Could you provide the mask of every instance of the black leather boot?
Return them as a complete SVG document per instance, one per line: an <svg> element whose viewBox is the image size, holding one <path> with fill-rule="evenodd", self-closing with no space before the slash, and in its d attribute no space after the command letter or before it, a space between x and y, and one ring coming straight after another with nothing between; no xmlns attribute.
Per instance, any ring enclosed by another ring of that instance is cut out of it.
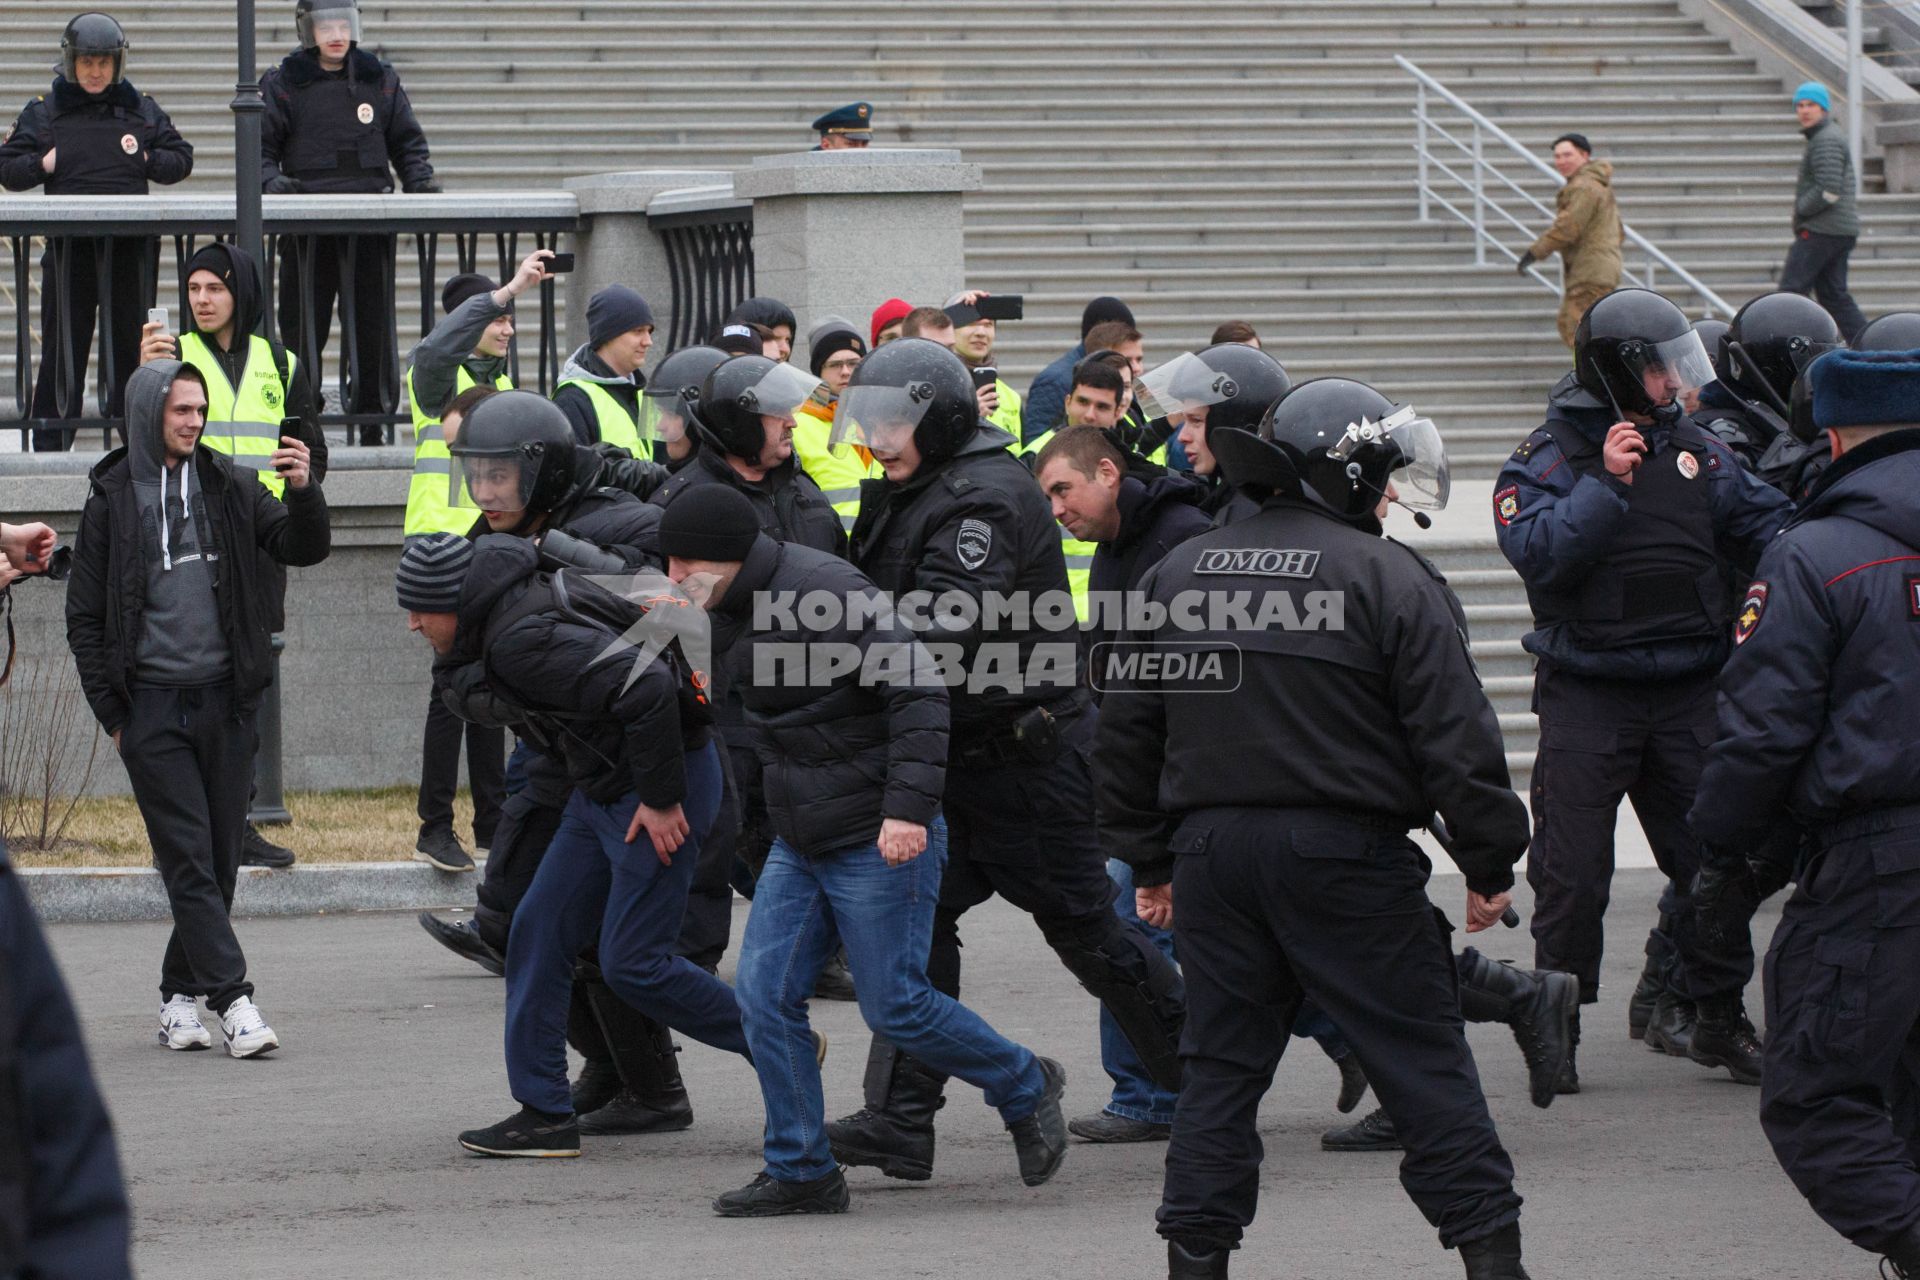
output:
<svg viewBox="0 0 1920 1280"><path fill-rule="evenodd" d="M1646 1030L1645 1043L1650 1050L1676 1057L1687 1058L1696 1020L1696 1013L1693 1003L1669 991L1663 991L1656 1001L1652 1019Z"/></svg>
<svg viewBox="0 0 1920 1280"><path fill-rule="evenodd" d="M1217 1280L1228 1276L1229 1251L1220 1249L1192 1252L1178 1241L1168 1240L1168 1280Z"/></svg>
<svg viewBox="0 0 1920 1280"><path fill-rule="evenodd" d="M884 1175L914 1182L931 1179L935 1147L934 1115L944 1104L944 1077L876 1036L872 1043L865 1081L867 1105L857 1112L827 1125L832 1154L842 1165L878 1167Z"/></svg>
<svg viewBox="0 0 1920 1280"><path fill-rule="evenodd" d="M1695 1062L1712 1067L1726 1067L1736 1082L1759 1086L1762 1076L1762 1046L1738 996L1703 1000L1697 1003L1697 1018L1688 1045L1688 1056Z"/></svg>
<svg viewBox="0 0 1920 1280"><path fill-rule="evenodd" d="M1570 1024L1578 1008L1579 984L1571 975L1553 971L1524 971L1494 961L1468 947L1457 958L1463 1016L1472 1021L1501 1021L1510 1027L1529 1070L1531 1100L1536 1107L1549 1107L1556 1094L1556 1086L1571 1052Z"/></svg>
<svg viewBox="0 0 1920 1280"><path fill-rule="evenodd" d="M1403 1149L1392 1120L1382 1106L1353 1124L1324 1132L1321 1142L1323 1150L1334 1152L1395 1151Z"/></svg>
<svg viewBox="0 0 1920 1280"><path fill-rule="evenodd" d="M604 982L586 982L588 1000L623 1083L623 1089L598 1109L581 1115L579 1123L582 1134L605 1135L680 1131L692 1126L693 1112L677 1066L677 1049L667 1028L624 1003Z"/></svg>
<svg viewBox="0 0 1920 1280"><path fill-rule="evenodd" d="M1920 1222L1908 1228L1885 1249L1885 1265L1892 1270L1895 1280L1920 1280Z"/></svg>
<svg viewBox="0 0 1920 1280"><path fill-rule="evenodd" d="M1576 1056L1581 1034L1580 1008L1576 1005L1568 1024L1568 1044L1565 1064L1555 1084L1555 1094L1560 1095L1579 1094L1580 1088L1576 1063Z"/></svg>
<svg viewBox="0 0 1920 1280"><path fill-rule="evenodd" d="M1531 1280L1521 1263L1521 1243L1519 1227L1514 1222L1491 1235L1457 1246L1469 1280Z"/></svg>
<svg viewBox="0 0 1920 1280"><path fill-rule="evenodd" d="M1628 1011L1628 1033L1631 1040L1643 1040L1648 1026L1651 1022L1658 997L1665 988L1665 980L1662 968L1655 956L1649 954L1635 988L1630 997Z"/></svg>

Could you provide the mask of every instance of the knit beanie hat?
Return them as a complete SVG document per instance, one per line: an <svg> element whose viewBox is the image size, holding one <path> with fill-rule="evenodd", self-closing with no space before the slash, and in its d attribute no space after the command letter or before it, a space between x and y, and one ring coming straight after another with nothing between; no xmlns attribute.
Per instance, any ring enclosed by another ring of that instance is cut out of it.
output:
<svg viewBox="0 0 1920 1280"><path fill-rule="evenodd" d="M442 298L443 312L450 315L463 302L482 293L494 293L498 287L489 277L478 273L459 273L449 278L443 287Z"/></svg>
<svg viewBox="0 0 1920 1280"><path fill-rule="evenodd" d="M655 326L655 320L648 303L638 292L624 285L613 284L595 293L588 302L589 347L597 347L624 333L646 326Z"/></svg>
<svg viewBox="0 0 1920 1280"><path fill-rule="evenodd" d="M409 542L403 551L396 574L396 592L400 607L413 613L455 613L461 592L473 555L472 544L457 534L437 532Z"/></svg>
<svg viewBox="0 0 1920 1280"><path fill-rule="evenodd" d="M868 345L850 322L836 316L828 316L808 334L810 368L815 377L821 376L825 362L839 352L853 350L864 358L868 351Z"/></svg>
<svg viewBox="0 0 1920 1280"><path fill-rule="evenodd" d="M658 527L658 547L664 556L720 562L743 561L760 535L759 521L750 501L728 485L710 484L687 488L666 508Z"/></svg>

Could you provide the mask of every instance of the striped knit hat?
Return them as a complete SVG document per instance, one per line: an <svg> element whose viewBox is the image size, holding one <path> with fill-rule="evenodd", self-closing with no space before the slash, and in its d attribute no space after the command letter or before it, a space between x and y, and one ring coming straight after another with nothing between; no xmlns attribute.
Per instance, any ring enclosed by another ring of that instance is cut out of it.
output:
<svg viewBox="0 0 1920 1280"><path fill-rule="evenodd" d="M396 587L399 606L407 611L423 613L456 613L461 591L473 554L472 544L457 534L438 532L409 542L402 554L396 574Z"/></svg>

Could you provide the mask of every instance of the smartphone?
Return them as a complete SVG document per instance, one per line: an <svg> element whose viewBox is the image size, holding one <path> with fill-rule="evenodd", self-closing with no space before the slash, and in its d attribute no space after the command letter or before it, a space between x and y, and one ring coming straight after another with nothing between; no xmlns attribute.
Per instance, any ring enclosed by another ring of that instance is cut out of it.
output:
<svg viewBox="0 0 1920 1280"><path fill-rule="evenodd" d="M971 377L976 389L994 386L998 380L998 367L981 365L971 370Z"/></svg>
<svg viewBox="0 0 1920 1280"><path fill-rule="evenodd" d="M304 424L301 419L294 417L287 417L280 420L279 433L281 437L300 439ZM277 472L285 473L289 468L290 464L280 462L275 468Z"/></svg>
<svg viewBox="0 0 1920 1280"><path fill-rule="evenodd" d="M1024 318L1024 296L1013 294L992 294L978 299L974 305L981 318L997 321L1018 321Z"/></svg>
<svg viewBox="0 0 1920 1280"><path fill-rule="evenodd" d="M563 274L572 272L575 268L575 256L574 252L556 253L545 261L544 268L549 274Z"/></svg>
<svg viewBox="0 0 1920 1280"><path fill-rule="evenodd" d="M159 326L161 330L170 332L169 323L169 310L164 307L155 307L149 309L147 313L147 323Z"/></svg>

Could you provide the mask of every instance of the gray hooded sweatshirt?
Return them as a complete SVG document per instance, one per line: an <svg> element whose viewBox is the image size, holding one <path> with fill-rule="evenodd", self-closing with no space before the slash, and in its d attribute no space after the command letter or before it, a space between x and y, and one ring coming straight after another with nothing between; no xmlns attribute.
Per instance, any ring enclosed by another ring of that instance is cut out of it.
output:
<svg viewBox="0 0 1920 1280"><path fill-rule="evenodd" d="M136 369L127 383L126 404L129 469L141 522L140 544L146 569L144 624L136 646L133 684L188 688L225 683L232 675L231 656L221 626L214 590L219 556L207 533L209 524L202 495L194 488L192 460L168 460L163 436L164 406L170 390L184 365L164 359Z"/></svg>

